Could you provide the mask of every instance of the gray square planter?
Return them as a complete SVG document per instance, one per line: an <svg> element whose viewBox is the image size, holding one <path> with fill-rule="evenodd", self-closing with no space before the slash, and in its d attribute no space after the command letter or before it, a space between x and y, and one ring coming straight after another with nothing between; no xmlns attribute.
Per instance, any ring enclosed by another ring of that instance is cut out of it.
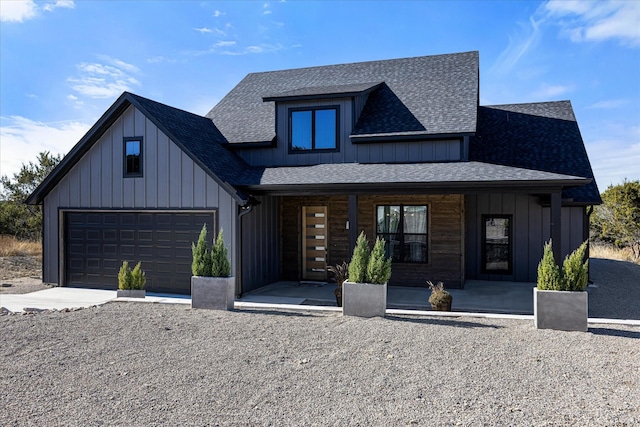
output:
<svg viewBox="0 0 640 427"><path fill-rule="evenodd" d="M385 316L387 301L387 283L383 284L357 283L345 281L342 287L343 309L343 315L363 317L374 317L378 316L383 317Z"/></svg>
<svg viewBox="0 0 640 427"><path fill-rule="evenodd" d="M235 277L212 277L192 276L191 281L191 292L192 308L196 308L220 310L233 310L234 306L235 292Z"/></svg>
<svg viewBox="0 0 640 427"><path fill-rule="evenodd" d="M143 289L127 289L123 290L119 289L117 291L117 297L119 298L123 297L134 298L145 298L147 292Z"/></svg>
<svg viewBox="0 0 640 427"><path fill-rule="evenodd" d="M562 291L540 290L536 287L534 290L534 324L537 329L549 329L571 331L588 331L588 294L584 291Z"/></svg>

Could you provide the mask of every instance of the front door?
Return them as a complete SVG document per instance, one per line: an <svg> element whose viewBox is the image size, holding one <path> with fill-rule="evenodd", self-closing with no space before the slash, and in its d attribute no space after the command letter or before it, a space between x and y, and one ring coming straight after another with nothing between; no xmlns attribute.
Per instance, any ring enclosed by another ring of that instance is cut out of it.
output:
<svg viewBox="0 0 640 427"><path fill-rule="evenodd" d="M327 216L327 206L302 206L302 276L303 280L318 281L326 281L326 262L328 237Z"/></svg>

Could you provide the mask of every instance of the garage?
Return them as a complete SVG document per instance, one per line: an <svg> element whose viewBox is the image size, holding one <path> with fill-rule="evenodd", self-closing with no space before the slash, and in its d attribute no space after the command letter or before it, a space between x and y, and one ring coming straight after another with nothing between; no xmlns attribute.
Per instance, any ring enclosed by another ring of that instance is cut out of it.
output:
<svg viewBox="0 0 640 427"><path fill-rule="evenodd" d="M123 261L128 261L132 266L140 260L147 279L145 289L150 292L190 294L191 262L191 244L197 240L203 224L207 224L208 231L216 229L216 211L65 211L63 215L64 221L64 269L65 285L106 289L118 289L117 275Z"/></svg>

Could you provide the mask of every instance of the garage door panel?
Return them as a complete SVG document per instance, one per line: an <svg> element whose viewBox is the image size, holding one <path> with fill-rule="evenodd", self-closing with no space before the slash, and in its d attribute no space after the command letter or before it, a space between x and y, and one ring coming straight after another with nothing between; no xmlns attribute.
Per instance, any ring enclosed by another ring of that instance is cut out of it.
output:
<svg viewBox="0 0 640 427"><path fill-rule="evenodd" d="M214 213L197 213L181 212L177 213L131 212L66 212L65 217L65 275L66 285L112 289L117 289L117 274L123 261L128 261L132 267L140 260L147 277L146 289L151 292L190 293L191 262L191 243L197 241L203 222L209 230L214 230Z"/></svg>

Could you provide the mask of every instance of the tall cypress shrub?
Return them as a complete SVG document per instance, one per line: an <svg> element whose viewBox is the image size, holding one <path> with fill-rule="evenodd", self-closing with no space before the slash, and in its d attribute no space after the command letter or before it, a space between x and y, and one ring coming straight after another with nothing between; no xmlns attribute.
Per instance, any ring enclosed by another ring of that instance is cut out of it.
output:
<svg viewBox="0 0 640 427"><path fill-rule="evenodd" d="M228 258L228 250L224 244L223 229L220 229L211 251L211 275L214 277L229 277L231 272L230 262Z"/></svg>
<svg viewBox="0 0 640 427"><path fill-rule="evenodd" d="M550 239L549 242L545 244L544 249L543 257L538 266L537 286L539 290L560 290L562 281L560 274L560 270L554 259L552 248L552 242Z"/></svg>
<svg viewBox="0 0 640 427"><path fill-rule="evenodd" d="M366 276L366 282L374 284L383 284L387 282L391 275L391 258L386 258L385 249L385 240L377 237L367 265Z"/></svg>
<svg viewBox="0 0 640 427"><path fill-rule="evenodd" d="M211 260L207 246L207 229L206 222L203 226L198 239L197 245L192 242L192 274L195 276L211 276L212 269Z"/></svg>
<svg viewBox="0 0 640 427"><path fill-rule="evenodd" d="M357 238L356 245L353 252L352 259L349 265L349 275L348 279L350 282L363 283L366 277L366 272L369 261L370 251L364 230Z"/></svg>
<svg viewBox="0 0 640 427"><path fill-rule="evenodd" d="M588 279L588 262L585 258L587 247L587 240L583 244L564 259L562 270L562 290L573 291L584 291L587 285Z"/></svg>

